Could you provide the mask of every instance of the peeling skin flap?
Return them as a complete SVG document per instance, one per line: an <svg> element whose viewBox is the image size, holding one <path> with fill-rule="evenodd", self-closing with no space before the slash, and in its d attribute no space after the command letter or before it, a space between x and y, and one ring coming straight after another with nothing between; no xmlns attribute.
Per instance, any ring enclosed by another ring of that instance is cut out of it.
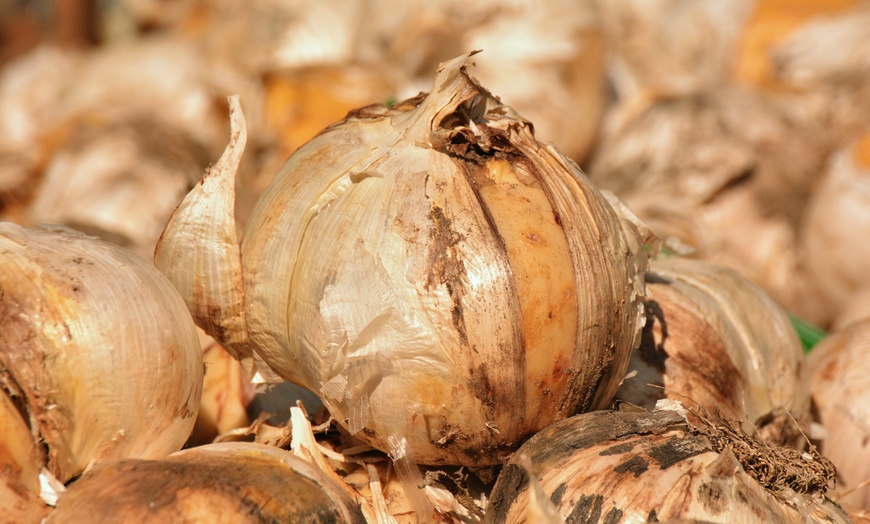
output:
<svg viewBox="0 0 870 524"><path fill-rule="evenodd" d="M376 253L382 249L366 246L361 239L354 247L354 253L349 262L341 264L336 270L332 283L325 287L319 307L326 343L323 357L325 361L332 363L351 358L382 352L389 358L400 352L404 358L432 354L432 337L430 331L422 324L418 315L419 305L407 295L400 295L402 283L394 283Z"/></svg>
<svg viewBox="0 0 870 524"><path fill-rule="evenodd" d="M684 418L688 416L689 411L683 405L679 400L666 398L657 400L655 405L655 409L658 410L674 411Z"/></svg>
<svg viewBox="0 0 870 524"><path fill-rule="evenodd" d="M332 372L329 379L321 384L321 392L327 399L338 402L346 402L348 422L351 433L357 433L368 425L370 413L369 399L384 377L398 372L391 363L396 359L406 360L421 355L432 355L433 338L419 321L414 312L416 308L397 294L388 274L378 258L361 242L355 245L353 263L345 263L338 267L333 283L325 287L319 306L325 339L323 360L332 364Z"/></svg>
<svg viewBox="0 0 870 524"><path fill-rule="evenodd" d="M396 473L408 499L414 509L419 521L424 522L429 521L426 517L434 514L435 507L423 491L426 484L421 472L410 453L407 440L403 437L395 435L389 435L387 441L390 456L393 460Z"/></svg>
<svg viewBox="0 0 870 524"><path fill-rule="evenodd" d="M52 507L56 505L59 498L64 492L66 488L48 469L42 468L39 476L40 486L40 490L39 497L48 505Z"/></svg>
<svg viewBox="0 0 870 524"><path fill-rule="evenodd" d="M321 392L328 399L340 402L347 401L349 431L354 434L362 430L369 422L369 397L384 377L392 373L393 367L389 360L381 352L346 363L341 372L322 385Z"/></svg>

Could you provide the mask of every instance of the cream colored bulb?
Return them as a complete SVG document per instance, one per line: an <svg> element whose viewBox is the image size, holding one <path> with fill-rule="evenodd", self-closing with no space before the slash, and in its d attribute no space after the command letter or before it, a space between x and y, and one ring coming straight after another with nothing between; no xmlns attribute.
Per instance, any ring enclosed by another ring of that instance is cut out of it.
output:
<svg viewBox="0 0 870 524"><path fill-rule="evenodd" d="M158 458L180 449L189 435L197 413L202 387L202 360L196 328L178 293L156 269L129 251L70 230L28 229L2 222L0 232L0 385L25 409L34 441L44 444L44 463L63 482L81 473L91 463L121 457Z"/></svg>
<svg viewBox="0 0 870 524"><path fill-rule="evenodd" d="M531 126L477 83L466 70L467 55L441 65L431 92L392 106L368 106L327 129L292 155L258 202L239 246L235 242L232 212L232 175L243 135L237 112L235 133L224 158L187 197L167 226L154 261L181 290L199 323L250 363L260 358L279 375L319 393L330 412L356 436L386 451L404 436L412 460L429 464L495 464L538 430L577 411L602 407L611 400L639 334L646 260L636 235L572 161L534 137Z"/></svg>

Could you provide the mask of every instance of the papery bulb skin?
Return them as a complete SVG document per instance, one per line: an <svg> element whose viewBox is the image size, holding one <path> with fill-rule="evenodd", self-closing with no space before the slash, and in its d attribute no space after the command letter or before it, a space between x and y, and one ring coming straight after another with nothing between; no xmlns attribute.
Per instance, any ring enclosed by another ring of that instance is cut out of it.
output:
<svg viewBox="0 0 870 524"><path fill-rule="evenodd" d="M533 433L578 411L600 408L610 401L623 375L641 326L645 255L634 230L625 225L576 165L550 146L536 141L530 125L468 76L465 55L441 65L432 92L389 107L364 107L324 131L294 154L261 197L244 234L241 251L248 336L257 354L280 375L319 393L334 416L359 438L383 450L389 437L406 438L412 458L421 464L495 464Z"/></svg>
<svg viewBox="0 0 870 524"><path fill-rule="evenodd" d="M613 191L661 237L693 250L693 257L732 267L761 287L785 307L795 310L798 295L795 282L799 264L795 228L801 222L802 208L822 166L823 156L817 134L795 124L781 101L767 94L725 83L707 91L654 101L641 106L624 104L610 113L610 123L588 171L591 179L599 188Z"/></svg>
<svg viewBox="0 0 870 524"><path fill-rule="evenodd" d="M815 412L819 422L825 427L824 436L821 440L821 451L836 465L838 473L837 498L844 507L867 512L870 508L870 486L865 482L870 474L870 448L866 445L870 439L870 411L866 399L870 384L867 373L870 353L870 318L866 317L846 327L834 330L815 347L808 358L811 375L810 380Z"/></svg>
<svg viewBox="0 0 870 524"><path fill-rule="evenodd" d="M59 524L92 521L94 514L100 515L100 522L128 523L143 522L211 522L247 524L282 522L307 523L336 522L359 524L366 522L359 504L349 490L315 466L283 449L250 442L211 443L180 451L160 460L122 459L108 462L95 467L73 483L58 501L57 507L46 520L46 524Z"/></svg>
<svg viewBox="0 0 870 524"><path fill-rule="evenodd" d="M187 136L155 119L132 118L116 122L76 123L74 132L55 149L42 174L43 178L27 211L28 224L56 223L65 225L129 249L148 259L167 219L179 201L189 190L206 164L205 150Z"/></svg>
<svg viewBox="0 0 870 524"><path fill-rule="evenodd" d="M616 523L689 521L722 524L770 522L802 524L851 522L843 509L825 495L835 473L829 461L819 455L766 444L750 437L722 419L686 420L686 410L678 402L670 401L655 410L597 411L578 415L552 425L528 440L503 468L493 488L484 521L488 524L509 524L538 521L530 519L535 505L552 504L563 522L609 522Z"/></svg>
<svg viewBox="0 0 870 524"><path fill-rule="evenodd" d="M647 319L640 347L633 353L629 369L630 377L626 378L616 395L617 399L651 410L660 399L680 400L697 411L715 413L725 419L743 421L744 429L774 443L805 446L805 438L799 428L809 422L810 402L807 366L800 341L785 311L762 290L731 268L699 260L674 256L652 259L647 277Z"/></svg>
<svg viewBox="0 0 870 524"><path fill-rule="evenodd" d="M63 483L82 472L89 464L115 458L160 458L181 448L192 430L202 391L202 358L196 328L179 294L159 271L131 251L67 229L26 228L3 222L0 226L0 384L27 415L34 441L42 444L44 466Z"/></svg>
<svg viewBox="0 0 870 524"><path fill-rule="evenodd" d="M796 309L801 316L825 328L844 325L848 319L840 317L852 310L851 316L860 318L860 295L870 293L865 262L870 250L865 241L865 233L870 227L870 143L870 133L866 133L842 147L831 156L825 170L821 173L813 194L804 211L803 226L799 237L802 260L800 286L804 300Z"/></svg>
<svg viewBox="0 0 870 524"><path fill-rule="evenodd" d="M36 446L25 416L22 416L12 399L4 392L0 390L0 471L4 472L0 478L0 522L11 522L25 524L38 523L47 515L51 508L40 499L40 473L43 463L41 450Z"/></svg>

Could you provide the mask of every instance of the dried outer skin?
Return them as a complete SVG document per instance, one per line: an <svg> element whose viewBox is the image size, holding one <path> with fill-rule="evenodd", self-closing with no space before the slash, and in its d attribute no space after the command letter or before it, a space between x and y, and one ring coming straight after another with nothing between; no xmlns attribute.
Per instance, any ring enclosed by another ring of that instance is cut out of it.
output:
<svg viewBox="0 0 870 524"><path fill-rule="evenodd" d="M361 28L359 56L365 61L380 63L384 61L407 78L404 93L412 94L429 87L429 75L441 62L471 49L485 50L475 61L474 75L504 102L535 124L536 137L544 141L554 143L563 154L582 163L594 145L601 119L607 105L606 48L595 2L576 2L572 0L545 0L532 3L485 0L470 4L461 0L445 0L435 3L424 0L374 0L368 4L379 14Z"/></svg>
<svg viewBox="0 0 870 524"><path fill-rule="evenodd" d="M30 224L54 223L63 224L133 250L146 259L150 258L165 223L179 201L191 188L207 164L206 150L189 136L152 117L136 116L124 120L105 122L79 121L52 153L42 175L42 180L28 209L27 218Z"/></svg>
<svg viewBox="0 0 870 524"><path fill-rule="evenodd" d="M870 10L865 3L855 2L839 2L839 12L828 13L828 16L819 16L791 32L774 50L771 56L776 76L786 84L799 87L816 88L826 83L854 82L856 88L865 79L870 62L870 48L866 40L866 28L870 20ZM851 3L851 9L843 9L845 3Z"/></svg>
<svg viewBox="0 0 870 524"><path fill-rule="evenodd" d="M4 391L0 391L0 473L0 522L26 524L40 522L50 509L39 497L40 489L40 480L39 476L43 461L41 449L35 445L27 423L12 400Z"/></svg>
<svg viewBox="0 0 870 524"><path fill-rule="evenodd" d="M34 445L34 440L27 422L20 412L18 407L5 391L0 391L0 470L9 484L15 483L29 490L34 494L38 494L40 490L39 472L43 464L43 458L40 447Z"/></svg>
<svg viewBox="0 0 870 524"><path fill-rule="evenodd" d="M821 451L836 465L839 479L837 489L845 495L839 501L847 508L870 510L870 487L861 485L870 477L870 451L866 445L870 434L870 405L865 399L870 386L870 357L870 321L865 320L831 333L814 348L808 359L811 388L815 408L826 434L821 444Z"/></svg>
<svg viewBox="0 0 870 524"><path fill-rule="evenodd" d="M194 425L202 388L202 361L197 332L184 303L167 280L157 270L131 252L69 230L26 229L5 222L0 228L0 385L24 407L35 440L45 445L47 466L62 482L80 473L90 462L119 457L161 457L181 448Z"/></svg>
<svg viewBox="0 0 870 524"><path fill-rule="evenodd" d="M719 523L794 522L850 522L840 508L820 495L799 494L787 488L779 492L768 491L747 474L728 448L717 454L705 436L690 430L684 418L675 411L635 412L596 411L579 415L550 426L527 441L505 467L494 487L485 519L487 523L524 523L529 497L530 474L519 464L519 457L526 456L530 459L532 476L566 521L614 524L685 519Z"/></svg>
<svg viewBox="0 0 870 524"><path fill-rule="evenodd" d="M738 37L754 2L746 0L716 0L701 2L690 0L598 0L593 3L599 8L609 54L608 70L617 93L622 99L648 95L653 96L692 92L723 84L731 74Z"/></svg>
<svg viewBox="0 0 870 524"><path fill-rule="evenodd" d="M745 420L745 430L752 432L757 427L768 439L783 444L794 444L803 439L789 418L805 424L809 419L809 386L806 365L800 342L785 312L762 290L732 270L702 261L672 257L652 260L647 278L647 320L640 348L633 353L629 371L638 371L637 376L626 379L617 394L618 399L651 409L660 398L678 399L688 406L730 420Z"/></svg>
<svg viewBox="0 0 870 524"><path fill-rule="evenodd" d="M358 504L343 490L313 466L283 450L253 443L227 443L202 446L183 451L161 460L122 459L97 466L71 485L61 498L46 522L55 524L79 522L110 523L167 522L262 523L289 522L309 523L338 522L361 524L365 522Z"/></svg>
<svg viewBox="0 0 870 524"><path fill-rule="evenodd" d="M722 335L723 325L714 305L692 288L681 283L657 278L653 271L647 275L647 318L640 347L633 352L628 375L614 398L651 410L661 398L673 398L732 420L745 418L743 391L745 382L726 347L726 337Z"/></svg>
<svg viewBox="0 0 870 524"><path fill-rule="evenodd" d="M859 293L870 291L867 278L866 259L870 252L865 240L870 223L870 133L865 132L858 140L853 141L832 155L828 165L806 209L800 238L803 264L801 282L805 281L806 299L797 311L804 317L824 326L844 322L837 317L849 308Z"/></svg>
<svg viewBox="0 0 870 524"><path fill-rule="evenodd" d="M44 503L34 492L13 477L3 475L0 479L0 522L11 524L41 524L52 508Z"/></svg>
<svg viewBox="0 0 870 524"><path fill-rule="evenodd" d="M788 112L785 104L768 95L733 86L727 85L695 94L654 100L638 108L626 104L612 112L613 120L589 169L590 179L601 188L612 190L662 238L675 237L696 250L693 256L735 267L790 309L796 306L795 278L798 262L795 232L813 183L822 167L825 152L818 133L803 128Z"/></svg>
<svg viewBox="0 0 870 524"><path fill-rule="evenodd" d="M860 4L862 0L800 0L799 4L774 0L763 0L755 3L752 14L743 28L735 69L736 80L770 90L783 87L775 77L774 65L781 60L778 56L783 42L791 39L791 35L806 25L812 25L818 20L828 19L853 8ZM835 60L842 60L841 48L837 48L839 52L825 56L826 61ZM837 33L828 31L823 41L828 44ZM811 49L818 49L817 45L807 45Z"/></svg>
<svg viewBox="0 0 870 524"><path fill-rule="evenodd" d="M380 106L364 108L320 134L291 157L258 202L242 241L247 328L256 352L280 375L320 393L330 411L358 437L384 450L386 438L393 434L407 437L415 461L431 464L493 464L538 430L577 411L602 407L612 398L639 334L645 258L609 205L572 162L534 139L529 125L473 81L464 70L465 56L442 65L431 95L408 100L390 109Z"/></svg>

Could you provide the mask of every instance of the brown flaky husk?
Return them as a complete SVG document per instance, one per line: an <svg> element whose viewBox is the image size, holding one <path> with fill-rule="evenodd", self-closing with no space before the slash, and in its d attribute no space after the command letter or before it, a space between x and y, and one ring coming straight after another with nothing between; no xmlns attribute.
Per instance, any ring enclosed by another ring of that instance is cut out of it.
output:
<svg viewBox="0 0 870 524"><path fill-rule="evenodd" d="M762 287L784 306L791 307L797 299L794 283L797 269L796 228L824 158L815 133L809 133L770 96L727 84L717 88L689 95L664 98L638 108L626 104L612 113L612 122L589 169L590 179L601 188L612 190L662 238L674 237L696 251L693 256L735 267L745 276Z"/></svg>
<svg viewBox="0 0 870 524"><path fill-rule="evenodd" d="M255 443L226 443L203 446L183 451L161 460L146 460L126 459L98 465L72 484L62 496L46 522L58 524L80 522L130 523L151 522L219 522L224 523L327 522L366 523L357 502L343 489L312 465L283 450Z"/></svg>
<svg viewBox="0 0 870 524"><path fill-rule="evenodd" d="M625 223L573 162L535 139L530 125L478 84L466 71L467 54L441 65L431 94L415 97L391 107L367 106L327 129L292 155L258 202L238 248L232 224L232 169L224 169L223 159L185 199L169 222L155 253L155 263L177 285L200 324L213 326L211 334L251 360L253 351L280 376L319 393L335 418L355 435L379 448L427 464L495 464L535 431L576 412L609 404L639 338L646 259L637 231ZM235 131L225 159L239 158L241 131Z"/></svg>
<svg viewBox="0 0 870 524"><path fill-rule="evenodd" d="M244 432L254 437L256 442L289 448L298 457L311 464L334 480L359 502L367 522L383 524L413 524L418 522L481 523L488 494L495 480L496 468L483 468L480 477L463 467L445 467L411 468L406 458L394 461L386 454L361 443L339 427L330 419L313 427L303 406L290 407L290 421L284 426L274 426L260 419Z"/></svg>
<svg viewBox="0 0 870 524"><path fill-rule="evenodd" d="M870 318L833 332L815 347L809 357L811 373L811 387L816 413L825 430L820 449L836 465L838 472L838 487L834 496L846 507L870 512L870 449L867 444L870 439L870 404L867 400L867 395L870 390Z"/></svg>
<svg viewBox="0 0 870 524"><path fill-rule="evenodd" d="M790 523L824 522L845 523L850 521L840 507L825 497L825 492L834 475L833 467L822 456L769 445L749 437L738 428L706 417L689 424L676 406L676 410L636 411L600 411L583 414L552 425L525 443L504 468L493 490L485 522L504 524L523 522L534 507L545 507L549 504L566 522L639 522L688 519L717 523L748 523L767 522Z"/></svg>
<svg viewBox="0 0 870 524"><path fill-rule="evenodd" d="M311 414L318 414L322 409L322 404L315 394L292 383L264 384L253 381L240 362L213 339L200 331L200 339L203 351L204 376L202 397L194 427L185 447L191 447L224 440L244 439L251 434L252 430L268 421L274 424L286 421L292 408L299 400Z"/></svg>
<svg viewBox="0 0 870 524"><path fill-rule="evenodd" d="M681 401L693 411L702 410L744 425L745 430L773 443L803 446L804 441L799 428L809 422L810 399L806 364L801 344L787 314L760 288L730 269L707 262L677 257L661 257L652 261L647 276L647 319L640 348L634 351L628 373L616 398L651 410L659 399L668 398Z"/></svg>

